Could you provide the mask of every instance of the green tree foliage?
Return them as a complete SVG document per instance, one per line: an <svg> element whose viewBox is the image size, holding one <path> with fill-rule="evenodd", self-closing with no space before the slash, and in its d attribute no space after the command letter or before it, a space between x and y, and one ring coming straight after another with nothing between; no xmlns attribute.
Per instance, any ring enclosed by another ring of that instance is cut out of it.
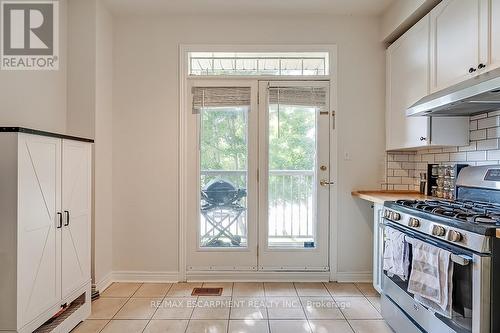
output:
<svg viewBox="0 0 500 333"><path fill-rule="evenodd" d="M269 179L270 201L280 200L304 200L308 198L311 190L312 176L305 176L273 174L273 171L292 170L314 170L315 163L316 127L316 109L297 106L279 106L271 105L269 112L269 168L271 173ZM248 113L246 108L214 108L201 111L201 170L245 171L247 167L247 135ZM229 180L239 187L246 188L246 178L244 172L234 173L230 176L212 175L202 177L202 187L215 178L220 177Z"/></svg>
<svg viewBox="0 0 500 333"><path fill-rule="evenodd" d="M315 113L314 109L310 108L286 106L280 106L279 111L277 105L271 105L269 112L269 116L270 120L269 125L269 166L270 170L313 170L315 158L315 143L316 139L315 126Z"/></svg>

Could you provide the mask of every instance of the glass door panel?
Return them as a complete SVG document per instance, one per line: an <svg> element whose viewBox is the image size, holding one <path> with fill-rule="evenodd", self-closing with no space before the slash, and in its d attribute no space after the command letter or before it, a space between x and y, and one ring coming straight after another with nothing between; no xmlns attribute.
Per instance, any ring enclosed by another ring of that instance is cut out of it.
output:
<svg viewBox="0 0 500 333"><path fill-rule="evenodd" d="M200 115L200 190L201 195L200 208L200 247L247 247L247 212L248 132L248 114L250 105L235 105L233 106L213 106L201 108ZM250 104L250 88L247 88L248 101L245 103Z"/></svg>
<svg viewBox="0 0 500 333"><path fill-rule="evenodd" d="M316 107L305 105L292 105L291 101L281 100L286 93L283 89L270 88L270 99L268 116L269 126L269 137L268 212L268 247L315 247L315 217L316 193L314 185L316 177L315 170L316 170L317 116Z"/></svg>
<svg viewBox="0 0 500 333"><path fill-rule="evenodd" d="M254 81L232 80L206 80L189 80L189 103L193 105L185 124L188 134L186 138L185 157L188 162L186 171L188 190L185 197L188 207L186 214L187 228L186 266L189 272L206 271L257 270L257 166L258 135L257 130L258 108L257 103L258 83Z"/></svg>

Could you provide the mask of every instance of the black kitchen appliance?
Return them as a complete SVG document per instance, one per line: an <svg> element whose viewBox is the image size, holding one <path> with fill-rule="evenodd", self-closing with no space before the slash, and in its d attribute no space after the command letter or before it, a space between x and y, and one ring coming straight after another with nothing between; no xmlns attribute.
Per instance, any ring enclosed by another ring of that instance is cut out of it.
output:
<svg viewBox="0 0 500 333"><path fill-rule="evenodd" d="M214 179L206 185L206 186L201 192L202 205L201 206L201 213L209 226L208 230L201 236L202 246L207 247L227 247L229 246L240 247L242 241L241 236L234 234L231 230L231 226L237 224L241 216L246 210L243 201L247 194L246 189L239 188L229 181L222 179Z"/></svg>

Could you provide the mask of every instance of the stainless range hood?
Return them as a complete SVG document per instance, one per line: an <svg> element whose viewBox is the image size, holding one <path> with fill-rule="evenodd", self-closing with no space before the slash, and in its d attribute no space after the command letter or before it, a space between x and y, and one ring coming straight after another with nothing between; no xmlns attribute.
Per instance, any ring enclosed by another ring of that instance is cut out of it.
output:
<svg viewBox="0 0 500 333"><path fill-rule="evenodd" d="M500 68L475 77L450 87L427 96L423 98L407 109L406 116L431 116L435 117L458 116L465 116L474 115L486 112L500 110Z"/></svg>

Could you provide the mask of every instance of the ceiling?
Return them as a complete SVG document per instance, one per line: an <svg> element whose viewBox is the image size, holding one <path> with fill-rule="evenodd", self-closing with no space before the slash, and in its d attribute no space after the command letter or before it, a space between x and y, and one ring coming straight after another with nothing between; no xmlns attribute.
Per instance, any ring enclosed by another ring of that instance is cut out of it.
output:
<svg viewBox="0 0 500 333"><path fill-rule="evenodd" d="M362 15L378 15L382 13L393 0L105 0L112 12L116 14L171 14L240 14L244 15L251 14L269 14L274 15L281 14L285 15L308 14Z"/></svg>

